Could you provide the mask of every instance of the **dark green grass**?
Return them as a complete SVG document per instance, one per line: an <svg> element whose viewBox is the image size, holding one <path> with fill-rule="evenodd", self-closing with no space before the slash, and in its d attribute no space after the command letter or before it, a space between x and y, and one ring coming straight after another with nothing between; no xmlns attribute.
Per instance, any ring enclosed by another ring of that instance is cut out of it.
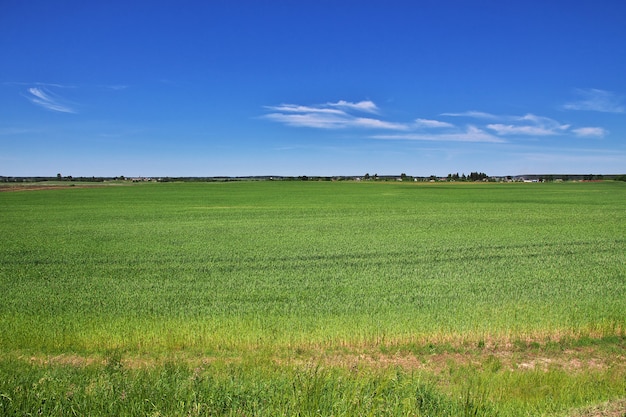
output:
<svg viewBox="0 0 626 417"><path fill-rule="evenodd" d="M625 326L626 214L624 207L626 188L622 183L565 184L444 184L266 183L166 184L11 193L1 193L3 246L0 250L0 326L5 336L0 343L6 349L103 351L112 348L170 349L175 347L208 350L253 344L364 343L447 335L458 337L583 333L613 334Z"/></svg>

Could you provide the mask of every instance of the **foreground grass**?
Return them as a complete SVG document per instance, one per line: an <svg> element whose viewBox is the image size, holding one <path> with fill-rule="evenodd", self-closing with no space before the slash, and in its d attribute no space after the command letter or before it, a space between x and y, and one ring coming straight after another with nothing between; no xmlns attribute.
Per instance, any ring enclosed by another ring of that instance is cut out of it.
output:
<svg viewBox="0 0 626 417"><path fill-rule="evenodd" d="M563 415L572 409L626 396L624 371L626 314L626 214L624 207L626 188L622 183L550 184L467 184L267 183L143 184L130 187L75 188L1 194L0 303L1 403L6 414L35 413L205 415L366 415Z"/></svg>
<svg viewBox="0 0 626 417"><path fill-rule="evenodd" d="M303 352L283 361L265 353L249 354L235 361L205 357L175 356L158 359L123 355L119 352L111 352L103 357L56 356L47 358L6 356L0 361L0 410L3 415L166 415L170 416L291 415L313 416L326 415L496 416L587 415L584 411L599 403L614 416L623 416L623 401L616 400L626 392L626 368L623 355L615 354L626 347L626 339L620 339L535 347L518 346L510 349L473 348L412 355L401 352L389 355L372 352L368 354L323 353L320 357Z"/></svg>
<svg viewBox="0 0 626 417"><path fill-rule="evenodd" d="M167 362L156 370L143 368L127 370L114 360L103 367L91 366L79 369L73 366L37 368L13 363L9 365L12 373L19 372L19 377L11 379L9 375L3 375L9 382L2 399L5 413L36 412L48 415L86 414L121 415L361 415L365 410L373 415L398 415L418 410L439 415L459 415L463 405L440 394L430 384L422 382L401 371L395 371L361 374L353 374L340 370L315 367L296 370L283 367L279 371L256 366L228 366L207 364L191 368L180 362ZM15 391L16 386L26 388Z"/></svg>

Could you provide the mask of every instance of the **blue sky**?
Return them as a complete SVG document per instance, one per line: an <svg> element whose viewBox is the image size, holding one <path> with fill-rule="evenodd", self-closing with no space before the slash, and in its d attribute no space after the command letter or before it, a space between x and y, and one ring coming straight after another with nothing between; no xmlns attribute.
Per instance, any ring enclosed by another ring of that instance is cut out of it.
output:
<svg viewBox="0 0 626 417"><path fill-rule="evenodd" d="M0 175L145 176L344 175L441 175L478 171L493 175L548 174L552 173L607 174L626 173L626 2L616 1L357 1L125 1L1 0L0 5Z"/></svg>

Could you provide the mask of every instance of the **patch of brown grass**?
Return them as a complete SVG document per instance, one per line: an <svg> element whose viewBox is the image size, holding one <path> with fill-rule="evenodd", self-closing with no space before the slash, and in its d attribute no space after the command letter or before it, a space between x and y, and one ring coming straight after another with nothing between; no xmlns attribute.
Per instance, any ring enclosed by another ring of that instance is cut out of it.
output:
<svg viewBox="0 0 626 417"><path fill-rule="evenodd" d="M621 368L626 375L626 356L621 355L615 356L590 347L582 349L573 349L554 352L538 351L520 351L504 347L498 350L478 350L463 352L450 352L419 354L408 352L398 352L391 354L386 354L375 352L348 353L344 352L326 353L321 352L317 354L311 352L297 357L284 359L280 362L298 365L304 363L316 362L331 367L339 367L349 369L365 368L376 369L382 369L399 367L408 370L422 370L437 374L445 371L453 367L473 367L479 369L507 370L513 372L533 371L538 370L547 372L552 369L561 369L567 372L585 372L591 370L602 370L611 367Z"/></svg>
<svg viewBox="0 0 626 417"><path fill-rule="evenodd" d="M473 368L477 370L519 372L560 370L569 373L613 370L626 376L626 348L623 341L616 344L600 342L586 346L566 345L551 345L536 343L513 343L507 340L488 340L478 345L473 343L451 345L395 346L372 345L331 347L315 346L280 348L273 350L230 352L228 356L218 355L212 356L186 351L176 351L164 356L141 355L125 353L117 359L123 368L138 369L158 366L168 361L183 362L193 367L214 363L226 364L252 362L271 364L276 367L287 366L301 366L313 363L332 368L381 370L399 368L410 371L417 370L438 374L457 368ZM21 358L43 366L52 365L67 365L81 367L106 364L108 359L105 355L87 355L65 354L53 356L18 356Z"/></svg>
<svg viewBox="0 0 626 417"><path fill-rule="evenodd" d="M626 417L626 398L623 399L612 401L596 406L577 411L570 417Z"/></svg>

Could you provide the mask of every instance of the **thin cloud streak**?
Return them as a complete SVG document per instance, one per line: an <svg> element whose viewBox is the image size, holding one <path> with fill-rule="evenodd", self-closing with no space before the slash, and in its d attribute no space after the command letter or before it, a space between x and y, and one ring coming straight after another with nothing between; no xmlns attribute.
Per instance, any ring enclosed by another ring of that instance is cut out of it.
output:
<svg viewBox="0 0 626 417"><path fill-rule="evenodd" d="M327 129L361 128L372 129L397 130L408 130L408 126L398 123L393 123L371 118L353 117L344 113L312 112L306 113L297 113L293 114L277 113L268 114L262 117L294 127L305 127Z"/></svg>
<svg viewBox="0 0 626 417"><path fill-rule="evenodd" d="M309 112L307 113L297 114L275 113L271 113L263 116L263 118L290 126L295 127L305 127L325 129L341 129L347 127L347 123L346 119L335 114L327 114L316 112Z"/></svg>
<svg viewBox="0 0 626 417"><path fill-rule="evenodd" d="M506 140L490 134L474 126L469 125L463 132L425 134L417 133L386 135L373 135L369 137L373 139L396 140L431 141L460 142L472 142L495 143L507 143Z"/></svg>
<svg viewBox="0 0 626 417"><path fill-rule="evenodd" d="M75 110L66 105L59 102L58 98L51 96L53 94L41 88L36 87L32 87L27 90L30 95L26 96L31 102L44 108L48 110L59 112L68 113L76 113Z"/></svg>
<svg viewBox="0 0 626 417"><path fill-rule="evenodd" d="M544 136L562 134L570 128L570 125L566 124L562 124L552 119L531 114L528 114L524 116L511 118L514 120L522 124L488 124L486 127L500 135L519 135Z"/></svg>
<svg viewBox="0 0 626 417"><path fill-rule="evenodd" d="M581 137L586 137L601 138L605 136L608 132L604 128L598 127L583 127L581 128L573 129L572 131L576 136Z"/></svg>
<svg viewBox="0 0 626 417"><path fill-rule="evenodd" d="M6 82L2 82L3 85L24 86L31 86L46 87L59 88L63 88L72 89L77 87L73 85L67 85L54 83L34 82L24 82L12 81L8 81Z"/></svg>
<svg viewBox="0 0 626 417"><path fill-rule="evenodd" d="M577 89L576 93L581 99L567 103L562 107L567 110L592 111L610 113L626 113L626 106L622 104L622 98L617 96L613 93L608 91L597 89Z"/></svg>
<svg viewBox="0 0 626 417"><path fill-rule="evenodd" d="M398 123L388 122L376 119L368 118L356 118L350 123L357 127L369 128L376 129L399 130L407 130L410 128L403 123Z"/></svg>
<svg viewBox="0 0 626 417"><path fill-rule="evenodd" d="M476 111L470 111L461 113L443 113L442 116L461 117L465 117L506 122L510 123L491 123L483 126L501 136L544 136L565 134L572 125L567 124L563 124L553 119L547 117L539 116L529 113L523 116L499 115Z"/></svg>
<svg viewBox="0 0 626 417"><path fill-rule="evenodd" d="M553 135L557 133L553 130L537 126L519 126L499 124L490 124L486 127L494 131L499 135L519 135L542 136Z"/></svg>
<svg viewBox="0 0 626 417"><path fill-rule="evenodd" d="M328 106L342 108L350 110L355 110L364 112L378 114L379 110L375 103L369 100L363 101L356 103L349 102L341 100L336 103L327 103Z"/></svg>
<svg viewBox="0 0 626 417"><path fill-rule="evenodd" d="M322 113L342 115L346 114L344 111L336 109L321 108L317 107L297 105L291 104L283 104L278 106L266 106L264 107L270 110L274 110L279 112L296 113Z"/></svg>
<svg viewBox="0 0 626 417"><path fill-rule="evenodd" d="M378 113L378 107L372 101L363 101L355 103L341 100L335 103L329 102L323 105L313 106L309 106L293 104L283 104L276 106L265 106L265 108L275 112L261 116L263 118L295 127L304 127L326 129L336 129L357 128L391 130L409 130L409 126L405 124L386 121L375 118L357 116L351 112Z"/></svg>
<svg viewBox="0 0 626 417"><path fill-rule="evenodd" d="M431 128L451 128L455 126L451 123L435 120L419 118L415 120L416 127Z"/></svg>

